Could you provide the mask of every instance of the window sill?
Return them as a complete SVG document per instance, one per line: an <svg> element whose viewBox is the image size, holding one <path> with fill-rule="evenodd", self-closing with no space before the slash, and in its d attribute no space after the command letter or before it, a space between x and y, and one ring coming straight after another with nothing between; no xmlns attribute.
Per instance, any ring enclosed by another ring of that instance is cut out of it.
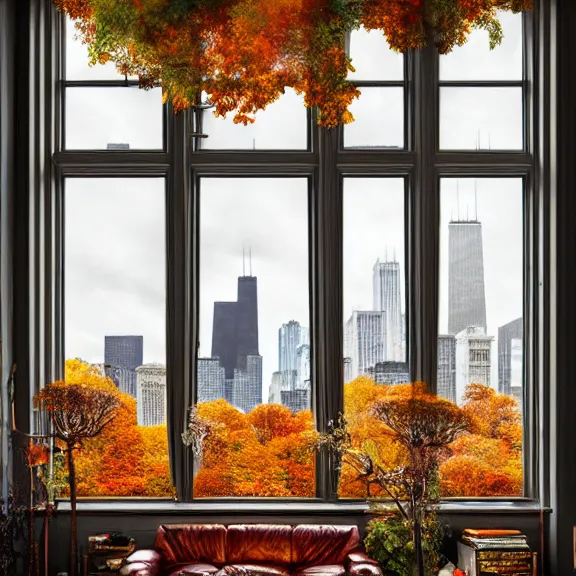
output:
<svg viewBox="0 0 576 576"><path fill-rule="evenodd" d="M250 516L263 515L326 515L343 516L350 515L357 516L367 512L368 508L367 503L358 501L333 503L318 501L298 502L266 501L214 501L182 503L169 500L123 499L101 499L103 500L80 501L77 505L77 512L81 514L119 514L117 513L140 515L193 515L207 516L240 515ZM543 512L550 513L551 509L541 507L538 502L526 499L517 500L490 500L480 501L460 500L444 501L439 505L440 514L478 515L491 514L539 514ZM56 512L65 514L70 512L70 502L66 500L56 502Z"/></svg>

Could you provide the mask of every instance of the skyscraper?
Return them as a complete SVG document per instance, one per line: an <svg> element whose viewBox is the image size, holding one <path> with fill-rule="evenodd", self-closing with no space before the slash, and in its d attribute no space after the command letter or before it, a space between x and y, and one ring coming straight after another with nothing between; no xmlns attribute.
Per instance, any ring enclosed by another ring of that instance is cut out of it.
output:
<svg viewBox="0 0 576 576"><path fill-rule="evenodd" d="M506 394L515 397L521 408L523 401L523 317L521 317L498 328L498 392Z"/></svg>
<svg viewBox="0 0 576 576"><path fill-rule="evenodd" d="M485 329L481 327L468 327L455 336L456 344L456 403L461 404L465 389L468 384L482 384L491 387L492 345L495 337L486 335Z"/></svg>
<svg viewBox="0 0 576 576"><path fill-rule="evenodd" d="M248 406L253 407L262 402L262 359L258 351L258 323L257 278L253 276L240 276L238 280L238 296L236 302L215 302L214 308L211 358L218 358L221 366L224 370L224 386L223 397L232 404L243 409Z"/></svg>
<svg viewBox="0 0 576 576"><path fill-rule="evenodd" d="M298 347L304 344L308 344L308 331L295 320L292 320L286 324L284 324L279 328L278 335L278 370L282 372L286 370L297 370L297 351Z"/></svg>
<svg viewBox="0 0 576 576"><path fill-rule="evenodd" d="M438 347L437 356L438 360L437 367L437 394L442 397L456 403L456 339L454 335L439 335L438 340Z"/></svg>
<svg viewBox="0 0 576 576"><path fill-rule="evenodd" d="M166 369L163 365L157 364L147 364L136 368L137 378L137 421L139 426L155 426L164 424L166 421Z"/></svg>
<svg viewBox="0 0 576 576"><path fill-rule="evenodd" d="M395 261L381 262L377 260L373 268L373 310L377 312L384 312L386 321L385 331L386 335L386 342L385 357L381 360L402 362L406 360L403 354L401 298L401 276L399 263Z"/></svg>
<svg viewBox="0 0 576 576"><path fill-rule="evenodd" d="M360 375L365 374L367 370L374 367L377 363L386 360L386 342L387 338L386 329L386 313L381 311L354 311L346 324L344 343L344 357L350 359L350 363L345 373L351 381Z"/></svg>
<svg viewBox="0 0 576 576"><path fill-rule="evenodd" d="M198 376L197 381L197 402L207 402L219 399L224 397L225 389L225 369L221 366L218 358L199 358L198 363L197 372Z"/></svg>
<svg viewBox="0 0 576 576"><path fill-rule="evenodd" d="M449 291L448 300L448 333L454 335L469 327L480 327L487 331L483 256L482 233L481 223L476 220L470 221L458 221L449 222L449 254L448 287Z"/></svg>
<svg viewBox="0 0 576 576"><path fill-rule="evenodd" d="M143 364L143 336L135 335L128 335L124 336L105 336L105 342L104 361L110 376L114 381L121 392L129 394L136 398L136 373L135 369Z"/></svg>
<svg viewBox="0 0 576 576"><path fill-rule="evenodd" d="M258 405L262 403L262 357L258 355L249 355L244 358L245 369L235 369L232 390L232 405L247 413Z"/></svg>

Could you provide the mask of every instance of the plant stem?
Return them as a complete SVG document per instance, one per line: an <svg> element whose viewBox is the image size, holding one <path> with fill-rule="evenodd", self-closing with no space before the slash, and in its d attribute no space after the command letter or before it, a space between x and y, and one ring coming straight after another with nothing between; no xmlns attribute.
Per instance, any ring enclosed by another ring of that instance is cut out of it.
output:
<svg viewBox="0 0 576 576"><path fill-rule="evenodd" d="M67 448L67 455L69 474L70 497L71 507L70 532L70 576L76 576L77 570L76 562L77 552L77 528L76 505L77 501L76 496L76 490L75 467L73 452L74 443L68 443Z"/></svg>

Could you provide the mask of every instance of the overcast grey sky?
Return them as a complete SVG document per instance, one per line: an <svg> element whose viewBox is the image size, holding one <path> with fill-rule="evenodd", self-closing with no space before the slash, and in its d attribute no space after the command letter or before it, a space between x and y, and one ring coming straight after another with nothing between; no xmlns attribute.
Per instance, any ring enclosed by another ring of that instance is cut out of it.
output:
<svg viewBox="0 0 576 576"><path fill-rule="evenodd" d="M165 235L164 182L159 179L68 179L66 186L66 355L96 362L103 360L104 334L144 334L144 360L165 362ZM242 246L252 247L252 271L258 278L260 348L264 364L263 393L267 397L270 374L277 369L277 330L282 323L294 319L309 327L307 221L307 182L303 179L207 179L202 182L200 354L210 355L213 303L218 300L235 300L237 277L242 274ZM352 178L344 183L344 321L354 309L369 309L372 304L372 268L376 259L395 254L404 272L404 202L401 178ZM522 314L522 183L518 180L478 180L478 213L483 229L488 328L496 337L498 327ZM104 149L108 143L128 142L131 148L155 149L162 146L162 117L160 89L147 92L132 88L67 88L66 141L68 149ZM455 149L495 148L516 149L522 147L521 96L517 89L442 88L440 146ZM248 127L233 124L231 118L217 119L206 113L203 130L211 136L203 143L206 148L265 149L301 149L306 147L306 112L300 97L289 91L279 102L258 114L256 123ZM521 17L504 13L505 43L490 53L485 32L474 32L467 45L440 59L441 78L448 80L522 79ZM345 128L345 146L403 146L403 96L400 88L369 88L351 108L357 120ZM388 51L380 33L353 32L350 47L357 71L350 77L363 80L402 79L403 57ZM456 208L454 180L442 183L440 333L447 329L447 221ZM109 79L118 77L113 65L87 67L86 49L74 40L71 26L68 30L67 71L68 79ZM460 180L461 209L470 201L473 181Z"/></svg>

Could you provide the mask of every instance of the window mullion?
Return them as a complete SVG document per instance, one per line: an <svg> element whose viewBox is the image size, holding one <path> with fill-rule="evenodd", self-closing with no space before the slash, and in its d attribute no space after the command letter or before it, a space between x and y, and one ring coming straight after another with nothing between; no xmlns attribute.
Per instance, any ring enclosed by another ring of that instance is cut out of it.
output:
<svg viewBox="0 0 576 576"><path fill-rule="evenodd" d="M193 492L193 458L190 449L183 444L181 437L187 423L188 407L193 403L196 358L197 326L196 318L197 298L199 280L197 274L195 240L198 235L196 212L191 192L190 163L190 140L187 128L189 111L175 116L170 109L168 117L168 147L171 163L167 184L166 212L167 218L167 341L167 424L171 473L178 500L191 501Z"/></svg>
<svg viewBox="0 0 576 576"><path fill-rule="evenodd" d="M435 162L438 138L438 83L438 53L431 43L428 47L412 54L413 59L414 135L415 168L408 199L408 225L407 254L409 285L409 359L410 375L413 380L426 382L432 392L436 391L439 280L439 222L440 206Z"/></svg>
<svg viewBox="0 0 576 576"><path fill-rule="evenodd" d="M313 272L313 317L315 321L313 329L313 351L315 374L315 413L318 432L326 432L328 420L335 419L343 410L343 402L342 281L342 195L337 166L337 157L339 145L339 133L337 129L319 129L318 134L319 165L316 182L313 206L313 235L314 243ZM336 468L327 453L321 453L317 460L317 496L326 500L336 500L338 496L338 486Z"/></svg>

